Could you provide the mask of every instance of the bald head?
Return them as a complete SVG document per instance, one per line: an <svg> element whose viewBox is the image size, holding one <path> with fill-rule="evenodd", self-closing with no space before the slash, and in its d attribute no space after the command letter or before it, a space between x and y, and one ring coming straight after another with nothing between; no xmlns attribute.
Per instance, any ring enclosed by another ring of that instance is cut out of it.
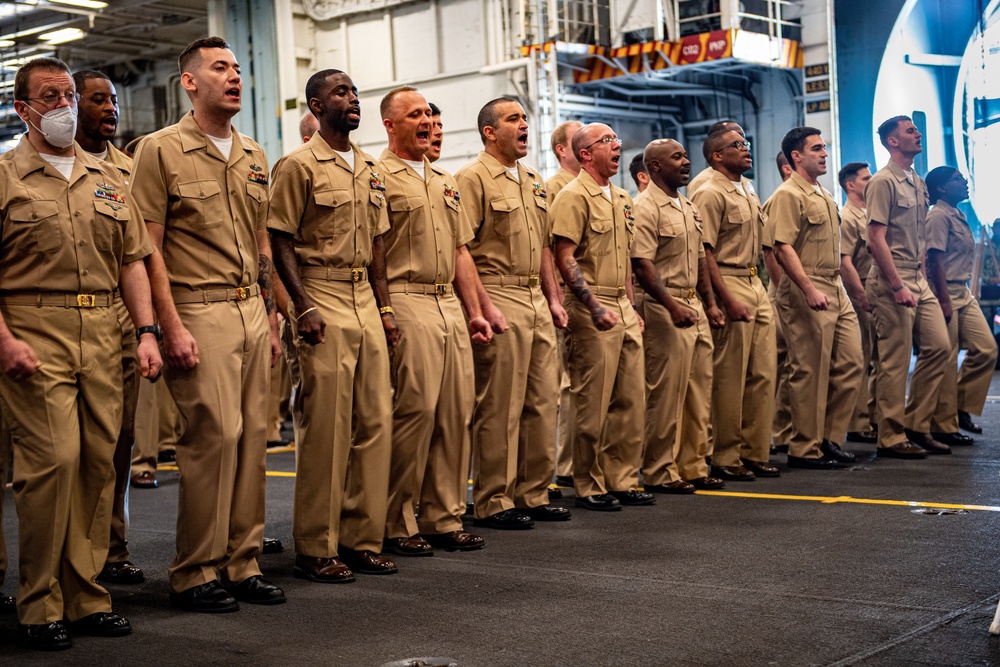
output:
<svg viewBox="0 0 1000 667"><path fill-rule="evenodd" d="M581 155L581 151L591 147L593 143L597 141L605 134L612 131L610 127L601 123L591 123L580 127L573 135L571 144L573 153L577 160L582 164L585 161Z"/></svg>
<svg viewBox="0 0 1000 667"><path fill-rule="evenodd" d="M677 189L688 184L691 164L681 143L673 139L660 139L649 143L646 147L643 154L650 180L672 197L677 196Z"/></svg>
<svg viewBox="0 0 1000 667"><path fill-rule="evenodd" d="M302 138L303 142L307 142L318 129L319 125L316 116L311 112L304 115L301 120L299 126L300 137Z"/></svg>

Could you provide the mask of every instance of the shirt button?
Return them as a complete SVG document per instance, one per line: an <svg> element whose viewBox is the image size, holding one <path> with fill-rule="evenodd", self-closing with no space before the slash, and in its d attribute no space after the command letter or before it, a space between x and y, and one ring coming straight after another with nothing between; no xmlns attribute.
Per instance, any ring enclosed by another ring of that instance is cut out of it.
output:
<svg viewBox="0 0 1000 667"><path fill-rule="evenodd" d="M84 270L82 273L83 276L87 276L89 275L89 271L88 270Z"/></svg>
<svg viewBox="0 0 1000 667"><path fill-rule="evenodd" d="M79 211L75 211L77 212L74 212L74 217L80 217L80 215Z"/></svg>
<svg viewBox="0 0 1000 667"><path fill-rule="evenodd" d="M84 240L80 240L79 243L80 246L82 247L86 245L86 241Z"/></svg>
<svg viewBox="0 0 1000 667"><path fill-rule="evenodd" d="M236 191L237 190L232 190L231 189L230 194L234 196L237 194Z"/></svg>

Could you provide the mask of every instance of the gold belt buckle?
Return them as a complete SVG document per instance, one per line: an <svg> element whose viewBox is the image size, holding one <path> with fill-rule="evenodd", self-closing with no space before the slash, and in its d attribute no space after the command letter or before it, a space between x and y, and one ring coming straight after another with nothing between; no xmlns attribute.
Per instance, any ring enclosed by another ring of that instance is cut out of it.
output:
<svg viewBox="0 0 1000 667"><path fill-rule="evenodd" d="M623 287L618 287L617 290L617 298L625 297L626 293L626 289Z"/></svg>
<svg viewBox="0 0 1000 667"><path fill-rule="evenodd" d="M249 298L250 294L250 287L237 287L236 292L237 298L240 300L245 300Z"/></svg>
<svg viewBox="0 0 1000 667"><path fill-rule="evenodd" d="M95 295L91 294L78 294L76 300L78 307L85 308L91 308L95 307L96 303L96 299Z"/></svg>
<svg viewBox="0 0 1000 667"><path fill-rule="evenodd" d="M691 289L689 288L688 290L687 299L694 299L695 297L695 289Z"/></svg>
<svg viewBox="0 0 1000 667"><path fill-rule="evenodd" d="M527 286L532 287L537 286L539 282L539 275L529 275L528 277Z"/></svg>
<svg viewBox="0 0 1000 667"><path fill-rule="evenodd" d="M434 284L436 296L445 296L447 293L448 284Z"/></svg>
<svg viewBox="0 0 1000 667"><path fill-rule="evenodd" d="M357 268L353 268L351 272L351 276L352 282L360 282L363 278L363 269Z"/></svg>
<svg viewBox="0 0 1000 667"><path fill-rule="evenodd" d="M757 276L757 271L756 267L750 267L750 276L753 277Z"/></svg>

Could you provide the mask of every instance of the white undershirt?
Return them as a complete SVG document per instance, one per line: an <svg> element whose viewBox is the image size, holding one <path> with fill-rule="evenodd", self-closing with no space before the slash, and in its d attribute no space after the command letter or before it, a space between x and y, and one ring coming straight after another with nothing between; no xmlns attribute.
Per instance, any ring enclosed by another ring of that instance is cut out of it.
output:
<svg viewBox="0 0 1000 667"><path fill-rule="evenodd" d="M345 160L353 172L355 166L355 162L353 150L343 152L335 150L333 151L340 157Z"/></svg>
<svg viewBox="0 0 1000 667"><path fill-rule="evenodd" d="M611 188L610 184L606 186L600 186L604 194L608 199L610 201L612 200L611 195Z"/></svg>
<svg viewBox="0 0 1000 667"><path fill-rule="evenodd" d="M914 180L913 177L913 171L911 170L904 170L904 173L908 181L910 181L912 184Z"/></svg>
<svg viewBox="0 0 1000 667"><path fill-rule="evenodd" d="M424 162L423 160L419 161L415 161L407 160L401 158L404 163L414 169L422 179L425 179Z"/></svg>
<svg viewBox="0 0 1000 667"><path fill-rule="evenodd" d="M817 183L812 185L813 189L819 194L821 195L823 194L823 190L821 186Z"/></svg>
<svg viewBox="0 0 1000 667"><path fill-rule="evenodd" d="M743 185L741 181L730 181L736 189L737 193L745 198L747 197L747 195L743 188Z"/></svg>
<svg viewBox="0 0 1000 667"><path fill-rule="evenodd" d="M58 156L42 153L40 153L41 157L54 167L68 181L70 179L75 161L75 156L66 157Z"/></svg>
<svg viewBox="0 0 1000 667"><path fill-rule="evenodd" d="M232 135L226 139L219 138L209 135L207 135L217 147L223 156L228 160L232 151L233 139Z"/></svg>
<svg viewBox="0 0 1000 667"><path fill-rule="evenodd" d="M99 153L94 153L89 151L85 151L90 155L99 160L106 160L108 155L108 147L103 152Z"/></svg>
<svg viewBox="0 0 1000 667"><path fill-rule="evenodd" d="M506 167L507 171L511 174L516 181L520 182L517 164L513 167Z"/></svg>
<svg viewBox="0 0 1000 667"><path fill-rule="evenodd" d="M669 197L670 201L679 209L682 210L682 208L681 201L679 197Z"/></svg>

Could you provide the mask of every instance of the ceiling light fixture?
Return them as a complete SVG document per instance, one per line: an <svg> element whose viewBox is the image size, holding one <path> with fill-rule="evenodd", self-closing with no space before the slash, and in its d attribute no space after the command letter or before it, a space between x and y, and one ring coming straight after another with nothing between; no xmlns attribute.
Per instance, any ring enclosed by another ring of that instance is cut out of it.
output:
<svg viewBox="0 0 1000 667"><path fill-rule="evenodd" d="M48 3L53 4L57 4L96 10L106 8L109 3L99 0L47 0Z"/></svg>
<svg viewBox="0 0 1000 667"><path fill-rule="evenodd" d="M57 45L81 39L86 36L85 32L78 28L66 28L39 35L39 39L51 45Z"/></svg>

